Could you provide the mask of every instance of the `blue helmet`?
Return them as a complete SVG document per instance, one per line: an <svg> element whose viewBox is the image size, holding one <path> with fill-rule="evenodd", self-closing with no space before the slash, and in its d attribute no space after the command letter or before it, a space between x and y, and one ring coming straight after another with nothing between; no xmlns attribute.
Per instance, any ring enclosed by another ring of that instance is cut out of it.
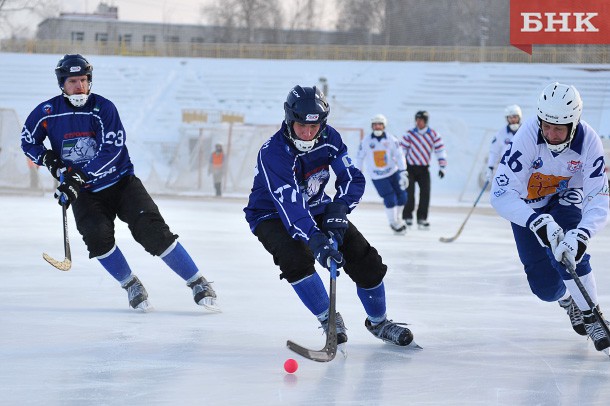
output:
<svg viewBox="0 0 610 406"><path fill-rule="evenodd" d="M55 69L56 74L59 87L62 89L66 78L73 76L81 76L86 75L90 83L92 80L92 75L93 67L81 54L67 54L61 59L60 59Z"/></svg>
<svg viewBox="0 0 610 406"><path fill-rule="evenodd" d="M330 111L330 107L323 92L316 87L302 87L297 85L290 91L284 104L285 116L285 122L287 126L287 136L298 150L304 152L310 151L314 146L326 125L328 115ZM314 139L308 141L300 140L294 133L293 126L294 122L305 124L320 124L320 128Z"/></svg>

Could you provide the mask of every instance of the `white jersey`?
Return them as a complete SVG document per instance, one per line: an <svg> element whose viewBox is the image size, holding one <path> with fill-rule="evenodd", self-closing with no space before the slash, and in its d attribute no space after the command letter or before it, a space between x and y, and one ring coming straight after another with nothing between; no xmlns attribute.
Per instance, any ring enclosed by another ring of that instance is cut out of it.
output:
<svg viewBox="0 0 610 406"><path fill-rule="evenodd" d="M507 146L511 143L513 138L515 134L507 124L506 126L499 130L492 140L489 151L487 166L490 168L495 168L497 165L503 153Z"/></svg>
<svg viewBox="0 0 610 406"><path fill-rule="evenodd" d="M396 137L385 132L380 138L370 134L364 137L358 149L355 166L362 171L366 167L366 172L372 180L382 179L392 175L397 171L406 169L406 165L404 153Z"/></svg>
<svg viewBox="0 0 610 406"><path fill-rule="evenodd" d="M492 183L491 198L492 205L501 216L515 224L525 227L529 218L535 213L533 209L545 206L553 195L569 192L569 197L574 203L582 204L582 218L577 227L587 230L591 237L605 225L609 208L608 181L605 171L604 152L600 138L593 128L581 120L577 128L570 146L559 154L552 154L539 132L538 118L534 118L523 124L518 131L503 156Z"/></svg>

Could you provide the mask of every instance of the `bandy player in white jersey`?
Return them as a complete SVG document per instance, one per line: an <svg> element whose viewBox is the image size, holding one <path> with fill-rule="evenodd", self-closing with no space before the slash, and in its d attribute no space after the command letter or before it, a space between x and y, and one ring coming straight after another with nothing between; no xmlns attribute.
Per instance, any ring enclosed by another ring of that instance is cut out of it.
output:
<svg viewBox="0 0 610 406"><path fill-rule="evenodd" d="M363 137L358 150L355 164L358 169L366 171L378 193L382 197L390 228L397 234L404 234L406 230L406 224L402 218L403 209L407 199L408 176L406 170L406 162L404 153L396 137L386 132L387 120L383 114L377 114L371 120L372 131L370 135Z"/></svg>
<svg viewBox="0 0 610 406"><path fill-rule="evenodd" d="M562 261L566 261L574 268L592 301L599 310L595 280L589 262L590 256L585 253L589 239L605 226L608 214L609 199L603 149L600 138L593 128L580 119L583 103L575 87L555 82L547 86L538 98L537 117L525 122L518 131L503 156L492 183L491 203L500 215L511 222L517 249L532 292L543 301L557 301L567 311L574 329L578 334L591 337L597 350L608 353L610 341Z"/></svg>

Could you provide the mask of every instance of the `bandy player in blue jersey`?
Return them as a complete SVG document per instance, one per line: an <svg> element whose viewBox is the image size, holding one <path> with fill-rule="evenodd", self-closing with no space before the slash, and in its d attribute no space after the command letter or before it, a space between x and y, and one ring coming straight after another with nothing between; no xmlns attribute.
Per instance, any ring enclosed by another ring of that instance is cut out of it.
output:
<svg viewBox="0 0 610 406"><path fill-rule="evenodd" d="M545 87L538 99L537 116L526 121L519 129L505 151L492 183L491 203L500 215L510 221L519 255L532 292L543 301L556 301L568 312L574 331L592 339L597 350L608 352L610 342L592 310L564 264L566 261L575 270L594 305L598 306L596 282L586 250L590 239L606 225L609 206L608 183L605 171L604 153L600 138L593 128L581 119L583 103L576 87L555 82Z"/></svg>
<svg viewBox="0 0 610 406"><path fill-rule="evenodd" d="M251 230L270 254L281 272L280 277L290 283L304 305L317 317L325 331L328 331L329 297L324 285L314 266L316 260L325 268L330 269L332 260L356 283L358 295L366 313L365 326L375 337L400 346L406 346L414 342L411 331L399 323L387 319L384 279L387 269L376 249L370 245L354 224L346 216L355 209L364 192L365 178L353 164L339 133L327 123L330 107L323 93L315 87L295 86L288 94L284 107L285 119L280 128L262 147L258 153L255 178L245 214ZM336 321L339 345L348 341L342 317L337 313ZM331 168L336 177L334 198L325 193L325 187L329 181ZM338 242L338 249L334 249L329 240L330 236Z"/></svg>
<svg viewBox="0 0 610 406"><path fill-rule="evenodd" d="M148 294L138 277L133 274L124 256L116 244L114 236L114 221L117 217L128 225L134 239L143 246L148 253L161 257L164 262L183 279L192 290L195 301L210 310L218 311L215 292L200 272L190 256L171 231L161 215L157 206L135 174L126 144L126 133L116 108L110 100L91 92L93 66L81 54L70 54L64 56L57 64L55 71L61 94L39 104L29 115L22 130L21 145L24 152L34 163L46 166L56 179L61 180L54 197L62 204L71 205L77 227L88 249L90 258L96 258L127 292L130 306L135 309L144 310L149 309ZM46 139L50 149L43 143Z"/></svg>

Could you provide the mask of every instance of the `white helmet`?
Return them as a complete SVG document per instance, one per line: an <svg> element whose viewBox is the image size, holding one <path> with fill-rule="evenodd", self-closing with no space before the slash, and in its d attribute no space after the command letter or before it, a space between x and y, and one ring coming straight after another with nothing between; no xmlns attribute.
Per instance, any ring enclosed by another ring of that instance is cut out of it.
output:
<svg viewBox="0 0 610 406"><path fill-rule="evenodd" d="M520 120L516 123L509 123L508 125L511 131L516 132L519 128L521 124L522 114L521 107L515 104L514 105L510 105L506 106L505 111L505 117L508 119L509 116L518 116Z"/></svg>
<svg viewBox="0 0 610 406"><path fill-rule="evenodd" d="M376 114L371 120L371 125L376 124L383 124L384 128L384 130L387 126L387 120L385 116L381 114ZM377 130L373 130L373 134L378 137L382 135L384 131Z"/></svg>
<svg viewBox="0 0 610 406"><path fill-rule="evenodd" d="M563 151L570 143L576 130L577 124L579 123L583 107L583 103L579 93L574 86L562 84L555 82L545 87L538 99L537 108L537 113L539 120L558 125L568 125L568 137L564 143L557 145L546 144L552 152L559 153Z"/></svg>

